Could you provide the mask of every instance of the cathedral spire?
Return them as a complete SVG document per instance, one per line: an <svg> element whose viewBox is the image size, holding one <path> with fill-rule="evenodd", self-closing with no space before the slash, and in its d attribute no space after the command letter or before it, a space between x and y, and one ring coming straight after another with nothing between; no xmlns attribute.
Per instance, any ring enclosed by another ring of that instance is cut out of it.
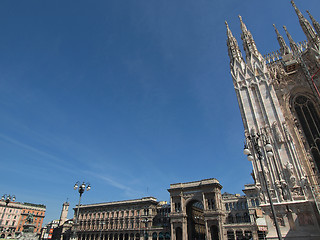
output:
<svg viewBox="0 0 320 240"><path fill-rule="evenodd" d="M280 51L282 56L290 53L290 49L289 48L286 44L285 40L284 39L280 34L278 30L275 25L274 23L273 26L277 35L277 39L280 46Z"/></svg>
<svg viewBox="0 0 320 240"><path fill-rule="evenodd" d="M246 26L243 21L241 16L239 14L239 16L241 27L242 32L244 32L248 31Z"/></svg>
<svg viewBox="0 0 320 240"><path fill-rule="evenodd" d="M320 44L320 40L318 36L316 34L310 23L302 14L295 4L293 0L291 0L291 3L295 10L299 20L300 26L301 24L302 29L306 36L308 40L309 45L319 50Z"/></svg>
<svg viewBox="0 0 320 240"><path fill-rule="evenodd" d="M241 37L241 38L243 42L243 46L246 54L247 63L248 61L248 60L252 55L256 56L259 60L260 61L262 61L263 57L262 56L257 49L256 44L253 38L251 33L247 28L243 21L241 16L239 14L240 23L242 32Z"/></svg>
<svg viewBox="0 0 320 240"><path fill-rule="evenodd" d="M307 9L307 12L312 22L313 26L316 31L318 35L319 38L320 36L320 26L319 21L318 23Z"/></svg>
<svg viewBox="0 0 320 240"><path fill-rule="evenodd" d="M226 26L227 30L227 34L228 40L227 38L228 53L230 58L231 64L235 59L239 60L243 60L242 55L238 45L237 41L233 35L228 25L227 21L225 21Z"/></svg>
<svg viewBox="0 0 320 240"><path fill-rule="evenodd" d="M284 29L288 38L290 43L290 47L295 55L297 55L299 52L299 50L296 44L292 38L286 27L287 26L283 26Z"/></svg>
<svg viewBox="0 0 320 240"><path fill-rule="evenodd" d="M299 20L304 18L304 17L300 11L295 4L293 0L291 0L291 3L295 10L297 15L298 15Z"/></svg>

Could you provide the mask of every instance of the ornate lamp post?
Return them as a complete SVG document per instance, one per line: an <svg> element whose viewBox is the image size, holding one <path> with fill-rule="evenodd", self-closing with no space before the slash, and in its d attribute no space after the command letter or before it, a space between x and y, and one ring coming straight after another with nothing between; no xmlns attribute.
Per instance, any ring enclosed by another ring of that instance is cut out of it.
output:
<svg viewBox="0 0 320 240"><path fill-rule="evenodd" d="M85 190L89 191L91 189L91 185L89 183L85 183L83 182L80 186L80 182L78 180L74 186L74 190L78 190L80 196L79 197L79 202L77 206L77 211L75 220L74 225L74 229L72 237L72 239L76 239L77 238L76 234L76 230L78 222L79 212L79 208L81 200L82 195L85 191Z"/></svg>
<svg viewBox="0 0 320 240"><path fill-rule="evenodd" d="M272 145L267 141L265 136L258 133L256 134L255 135L253 131L247 138L247 142L246 142L244 150L244 154L247 155L248 160L251 161L258 159L258 160L260 164L262 174L262 178L266 189L268 198L269 200L271 211L274 221L278 237L279 240L282 240L281 232L279 226L276 216L276 215L271 195L269 190L263 165L262 161L264 160L261 150L264 147L267 153L267 157L271 157L274 155L272 151ZM261 147L259 146L259 139L264 145L265 146ZM248 144L251 149L253 150L252 154L248 147Z"/></svg>
<svg viewBox="0 0 320 240"><path fill-rule="evenodd" d="M14 202L16 198L14 197L16 196L12 195L4 194L1 199L1 201L4 201L5 203L5 207L2 214L1 220L1 224L3 227L2 231L4 231L4 226L5 224L3 222L6 209L8 205L11 201Z"/></svg>

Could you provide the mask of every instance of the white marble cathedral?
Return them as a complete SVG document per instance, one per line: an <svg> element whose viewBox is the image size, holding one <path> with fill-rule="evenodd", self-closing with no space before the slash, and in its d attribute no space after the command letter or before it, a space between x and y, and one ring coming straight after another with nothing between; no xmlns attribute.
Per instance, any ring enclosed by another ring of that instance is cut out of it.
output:
<svg viewBox="0 0 320 240"><path fill-rule="evenodd" d="M318 88L320 84L319 72L320 66L320 24L309 14L312 24L302 14L293 1L291 1L307 41L300 43L295 43L284 25L284 29L290 44L290 48L274 25L275 31L281 50L263 57L258 50L252 35L240 17L240 23L242 32L241 37L245 54L245 59L243 58L236 39L232 34L227 23L227 42L231 73L244 125L248 158L252 163L255 189L260 199L260 208L266 221L267 229L266 234L267 238L277 238L276 224L273 216L275 216L283 239L320 239L320 220L319 216L320 198L319 186L320 182L320 96ZM275 211L273 215L269 198L272 199ZM258 227L263 223L257 222Z"/></svg>

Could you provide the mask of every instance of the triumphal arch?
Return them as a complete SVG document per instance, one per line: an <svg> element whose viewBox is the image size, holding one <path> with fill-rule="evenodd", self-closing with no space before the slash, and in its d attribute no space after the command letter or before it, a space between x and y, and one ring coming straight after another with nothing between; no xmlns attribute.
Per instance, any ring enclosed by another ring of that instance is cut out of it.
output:
<svg viewBox="0 0 320 240"><path fill-rule="evenodd" d="M224 239L223 223L225 220L225 215L222 204L221 191L222 187L217 179L212 178L203 180L191 182L171 184L169 189L171 201L171 232L172 240L220 240Z"/></svg>

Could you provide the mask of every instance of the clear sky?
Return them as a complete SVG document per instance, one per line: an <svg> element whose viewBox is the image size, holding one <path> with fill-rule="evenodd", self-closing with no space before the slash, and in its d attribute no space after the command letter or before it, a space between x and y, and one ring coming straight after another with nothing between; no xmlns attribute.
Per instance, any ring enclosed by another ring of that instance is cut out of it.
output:
<svg viewBox="0 0 320 240"><path fill-rule="evenodd" d="M59 218L62 203L68 199L72 208L77 203L79 194L72 187L77 180L92 183L92 190L83 195L83 204L130 199L152 196L169 201L168 189L171 183L217 178L223 186L223 191L240 194L244 184L251 183L251 165L243 154L243 127L229 69L229 59L227 53L225 19L241 47L239 13L255 39L258 49L263 55L279 48L272 24L276 25L284 36L282 25L286 25L295 40L301 41L306 39L299 25L298 20L289 0L271 0L267 1L243 0L79 0L27 0L1 0L0 7L0 121L1 194L16 194L17 201L46 204L47 208L45 223ZM319 22L320 0L296 0L296 4L304 14L308 9Z"/></svg>

